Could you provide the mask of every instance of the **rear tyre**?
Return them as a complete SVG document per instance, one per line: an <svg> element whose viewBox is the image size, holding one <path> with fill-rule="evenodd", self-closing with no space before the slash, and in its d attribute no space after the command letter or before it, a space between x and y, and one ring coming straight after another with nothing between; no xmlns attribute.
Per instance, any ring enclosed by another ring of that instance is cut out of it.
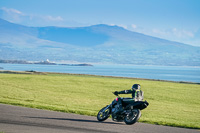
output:
<svg viewBox="0 0 200 133"><path fill-rule="evenodd" d="M129 125L136 123L139 119L141 115L141 113L139 109L132 109L134 110L130 110L130 111L124 118L124 122Z"/></svg>
<svg viewBox="0 0 200 133"><path fill-rule="evenodd" d="M98 112L97 117L98 122L99 121L103 121L107 119L110 115L110 109L111 111L110 106L107 110L106 107L107 109L107 106L103 108Z"/></svg>

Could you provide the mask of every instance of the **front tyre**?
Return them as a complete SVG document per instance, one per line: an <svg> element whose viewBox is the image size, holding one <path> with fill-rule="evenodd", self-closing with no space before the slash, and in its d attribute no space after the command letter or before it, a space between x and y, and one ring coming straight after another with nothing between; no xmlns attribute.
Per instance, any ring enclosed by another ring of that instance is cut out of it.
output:
<svg viewBox="0 0 200 133"><path fill-rule="evenodd" d="M141 115L141 113L139 109L132 109L134 110L129 110L129 111L125 117L124 118L124 122L129 125L136 123L139 119Z"/></svg>
<svg viewBox="0 0 200 133"><path fill-rule="evenodd" d="M111 108L107 106L103 108L98 112L97 117L98 122L99 121L103 121L107 119L109 117L111 109L109 109Z"/></svg>

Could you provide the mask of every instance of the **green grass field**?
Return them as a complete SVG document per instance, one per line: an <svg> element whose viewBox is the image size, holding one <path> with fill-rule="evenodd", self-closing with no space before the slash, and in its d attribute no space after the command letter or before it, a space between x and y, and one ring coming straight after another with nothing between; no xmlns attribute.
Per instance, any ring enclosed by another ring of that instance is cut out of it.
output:
<svg viewBox="0 0 200 133"><path fill-rule="evenodd" d="M111 102L115 97L111 92L123 90L131 88L132 84L137 83L141 84L142 89L144 92L144 97L150 104L146 109L142 111L142 117L140 118L140 122L150 123L164 125L183 127L200 129L200 85L196 84L191 84L159 81L147 80L124 78L104 77L98 76L80 75L58 74L48 74L44 75L32 74L6 74L0 73L0 103L16 105L35 108L59 111L73 113L96 116L97 112L103 107ZM123 97L128 97L131 95L120 95Z"/></svg>

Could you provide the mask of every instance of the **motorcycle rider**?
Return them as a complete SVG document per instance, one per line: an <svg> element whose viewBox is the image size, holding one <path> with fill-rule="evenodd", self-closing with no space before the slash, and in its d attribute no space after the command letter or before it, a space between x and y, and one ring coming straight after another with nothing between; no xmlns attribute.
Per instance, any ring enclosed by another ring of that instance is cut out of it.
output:
<svg viewBox="0 0 200 133"><path fill-rule="evenodd" d="M142 101L143 99L143 91L142 93L140 84L133 84L132 89L128 90L120 91L115 91L114 93L115 95L122 94L132 94L132 98L118 98L118 111L116 111L116 114L120 114L123 110L122 102L123 103L128 103L126 104L132 103L136 101Z"/></svg>

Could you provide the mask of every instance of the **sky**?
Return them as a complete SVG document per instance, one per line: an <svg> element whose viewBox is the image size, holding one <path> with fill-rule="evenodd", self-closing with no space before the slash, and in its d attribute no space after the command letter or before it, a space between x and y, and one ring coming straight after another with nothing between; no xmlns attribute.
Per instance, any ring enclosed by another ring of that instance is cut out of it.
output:
<svg viewBox="0 0 200 133"><path fill-rule="evenodd" d="M37 27L49 26L70 27L80 27L93 25L100 24L115 25L120 26L128 30L141 33L148 35L165 39L179 42L191 45L200 47L200 0L0 0L0 18L4 19L11 22L28 26Z"/></svg>

